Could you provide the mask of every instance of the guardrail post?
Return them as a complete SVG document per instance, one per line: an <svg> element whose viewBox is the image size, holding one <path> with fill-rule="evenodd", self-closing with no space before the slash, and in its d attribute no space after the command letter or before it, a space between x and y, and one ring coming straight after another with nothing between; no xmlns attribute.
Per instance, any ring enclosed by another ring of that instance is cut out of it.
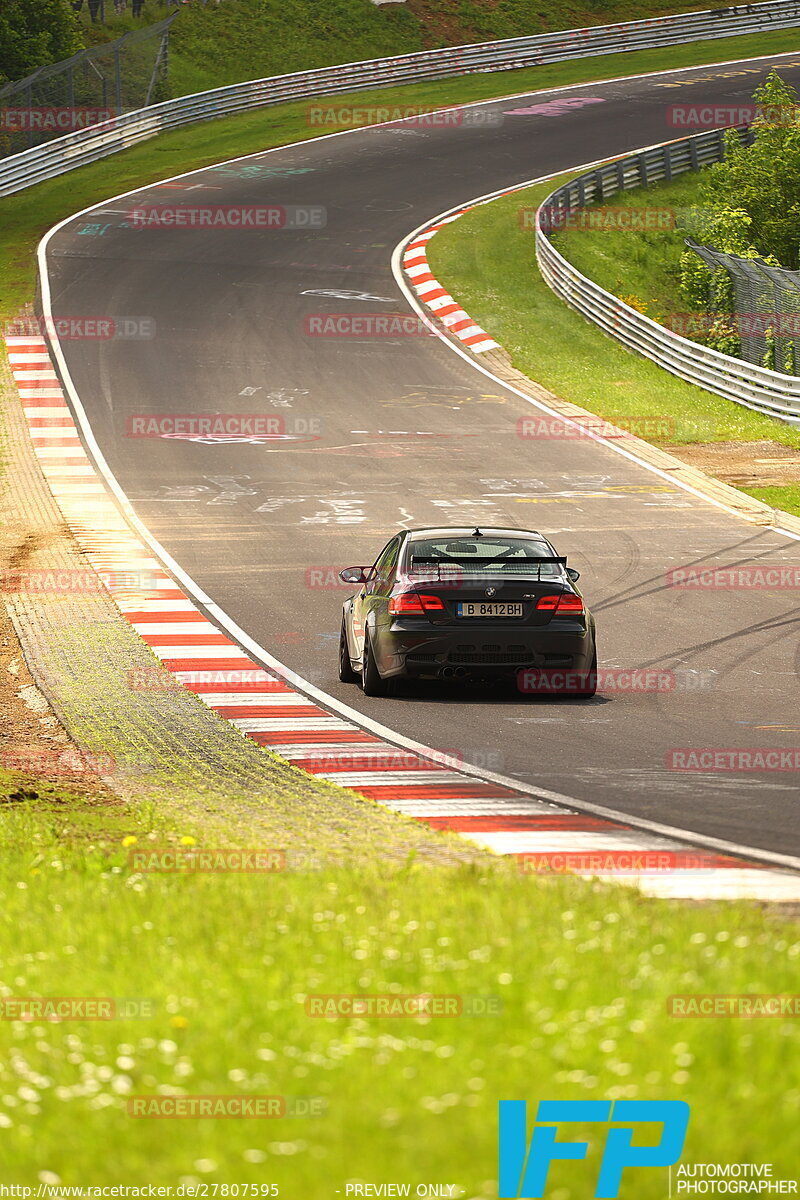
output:
<svg viewBox="0 0 800 1200"><path fill-rule="evenodd" d="M116 45L114 51L115 87L116 108L118 116L122 114L122 91L120 47Z"/></svg>

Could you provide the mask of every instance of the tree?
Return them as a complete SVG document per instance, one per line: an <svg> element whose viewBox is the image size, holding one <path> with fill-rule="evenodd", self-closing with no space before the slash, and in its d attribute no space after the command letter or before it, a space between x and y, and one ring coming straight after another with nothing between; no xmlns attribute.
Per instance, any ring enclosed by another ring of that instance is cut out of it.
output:
<svg viewBox="0 0 800 1200"><path fill-rule="evenodd" d="M800 111L796 90L785 82L774 69L753 95L760 112L753 124L755 140L751 147L742 147L732 130L726 137L726 156L724 161L703 174L702 201L717 213L736 210L749 218L746 235L758 255L765 258L772 256L784 267L796 270L800 264ZM710 238L711 244L721 249L729 249ZM743 252L730 247L733 253Z"/></svg>
<svg viewBox="0 0 800 1200"><path fill-rule="evenodd" d="M79 24L69 0L4 0L0 9L0 83L20 80L40 67L69 57L82 48Z"/></svg>

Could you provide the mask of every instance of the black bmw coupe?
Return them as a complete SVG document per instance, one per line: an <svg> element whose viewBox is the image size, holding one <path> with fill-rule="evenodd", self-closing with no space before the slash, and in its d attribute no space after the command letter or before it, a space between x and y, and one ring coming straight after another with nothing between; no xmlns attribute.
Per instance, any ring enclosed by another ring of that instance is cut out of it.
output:
<svg viewBox="0 0 800 1200"><path fill-rule="evenodd" d="M485 681L516 675L520 691L548 691L547 680L566 681L549 689L586 697L595 693L597 664L594 620L576 586L579 575L540 533L515 529L458 527L405 530L394 535L371 566L352 566L340 572L341 580L359 589L344 602L339 653L339 678L346 682L360 682L366 695L385 695L392 681L405 678Z"/></svg>

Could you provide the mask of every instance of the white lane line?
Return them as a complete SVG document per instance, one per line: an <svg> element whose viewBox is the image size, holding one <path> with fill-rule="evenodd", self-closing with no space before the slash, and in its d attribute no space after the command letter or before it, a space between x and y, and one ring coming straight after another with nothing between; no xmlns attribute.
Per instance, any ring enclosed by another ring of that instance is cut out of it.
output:
<svg viewBox="0 0 800 1200"><path fill-rule="evenodd" d="M246 668L225 668L213 667L206 670L200 669L173 671L174 676L188 687L211 683L218 685L241 683L249 689L251 685L269 682L283 682L278 676L270 673L255 665L248 658Z"/></svg>
<svg viewBox="0 0 800 1200"><path fill-rule="evenodd" d="M765 870L728 868L704 875L678 871L638 876L619 874L596 877L603 881L637 886L644 894L657 898L671 899L724 900L729 901L743 899L771 902L785 902L797 899L797 880L795 875Z"/></svg>
<svg viewBox="0 0 800 1200"><path fill-rule="evenodd" d="M174 659L195 659L199 660L232 659L240 661L244 667L251 662L244 653L235 645L173 646L153 646L148 643L153 653L158 657L165 660Z"/></svg>
<svg viewBox="0 0 800 1200"><path fill-rule="evenodd" d="M373 742L361 743L344 742L340 743L289 744L276 751L289 759L314 761L321 770L326 764L332 769L336 769L338 764L344 762L349 765L341 769L355 770L361 761L366 760L379 764L386 764L386 769L398 768L398 764L407 763L421 764L426 762L412 752L399 749L388 743ZM438 763L419 767L430 778L438 778ZM463 778L459 772L459 779Z"/></svg>
<svg viewBox="0 0 800 1200"><path fill-rule="evenodd" d="M246 708L269 706L285 706L290 703L293 707L307 707L316 708L315 702L288 689L286 691L255 693L206 693L199 696L202 702L212 708Z"/></svg>
<svg viewBox="0 0 800 1200"><path fill-rule="evenodd" d="M336 718L320 716L312 718L261 717L257 718L232 718L230 722L243 732L251 733L266 732L292 732L336 730L351 731L353 726Z"/></svg>
<svg viewBox="0 0 800 1200"><path fill-rule="evenodd" d="M56 465L42 464L43 470L48 479L49 483L63 476L67 476L71 478L90 477L97 479L97 473L92 465L87 460L87 464L68 464Z"/></svg>
<svg viewBox="0 0 800 1200"><path fill-rule="evenodd" d="M466 830L461 832L463 836L496 853L503 855L526 853L557 854L605 853L617 851L641 852L648 851L682 850L686 847L679 841L656 838L644 838L636 831L627 832L610 830L609 832L572 830L516 830L484 831Z"/></svg>
<svg viewBox="0 0 800 1200"><path fill-rule="evenodd" d="M172 623L148 622L134 621L130 622L140 635L146 639L150 636L159 635L170 635L179 636L183 635L200 636L212 634L218 637L223 636L216 626L207 621L178 622Z"/></svg>
<svg viewBox="0 0 800 1200"><path fill-rule="evenodd" d="M417 817L504 817L553 816L554 809L550 805L521 797L464 797L428 799L397 799L392 806L405 815ZM574 810L558 809L559 818L578 815Z"/></svg>
<svg viewBox="0 0 800 1200"><path fill-rule="evenodd" d="M351 788L394 786L399 784L413 787L423 786L434 788L457 785L464 787L464 778L460 773L426 769L360 771L349 769L313 771L315 775Z"/></svg>

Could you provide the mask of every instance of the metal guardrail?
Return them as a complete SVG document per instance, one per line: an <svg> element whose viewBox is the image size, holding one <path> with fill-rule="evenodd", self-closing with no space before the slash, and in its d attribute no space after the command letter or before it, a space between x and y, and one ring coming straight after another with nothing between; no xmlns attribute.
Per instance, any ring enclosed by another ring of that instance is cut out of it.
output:
<svg viewBox="0 0 800 1200"><path fill-rule="evenodd" d="M526 37L413 53L397 57L340 65L248 82L182 97L124 114L102 124L70 134L0 161L0 197L10 194L125 149L165 131L198 122L283 102L462 75L516 69L559 61L800 26L800 0L769 0L769 2Z"/></svg>
<svg viewBox="0 0 800 1200"><path fill-rule="evenodd" d="M536 255L541 274L553 291L570 306L633 352L648 358L678 377L746 407L800 426L800 379L726 355L680 336L629 306L579 272L551 243L546 229L559 225L558 212L565 213L608 198L621 190L644 186L722 159L724 155L724 130L716 130L639 152L583 174L550 194L538 209L536 219ZM747 127L737 130L744 141L752 139Z"/></svg>

